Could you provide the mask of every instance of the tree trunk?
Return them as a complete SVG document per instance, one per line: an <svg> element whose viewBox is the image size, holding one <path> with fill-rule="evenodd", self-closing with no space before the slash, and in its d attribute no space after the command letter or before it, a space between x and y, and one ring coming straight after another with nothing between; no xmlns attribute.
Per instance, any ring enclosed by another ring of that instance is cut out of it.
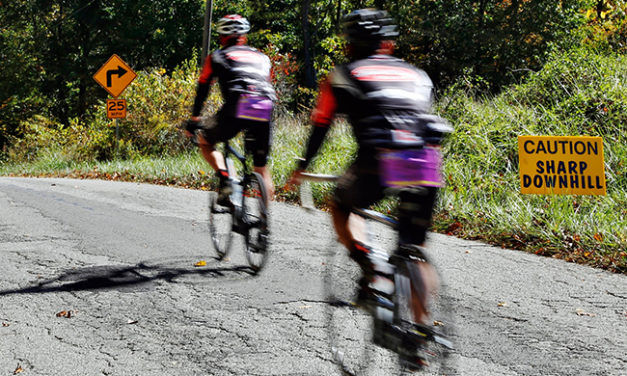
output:
<svg viewBox="0 0 627 376"><path fill-rule="evenodd" d="M309 15L311 4L311 0L302 0L302 15L301 24L303 32L304 63L304 85L308 88L315 88L316 84L315 70L313 64L313 59L311 35L309 20Z"/></svg>

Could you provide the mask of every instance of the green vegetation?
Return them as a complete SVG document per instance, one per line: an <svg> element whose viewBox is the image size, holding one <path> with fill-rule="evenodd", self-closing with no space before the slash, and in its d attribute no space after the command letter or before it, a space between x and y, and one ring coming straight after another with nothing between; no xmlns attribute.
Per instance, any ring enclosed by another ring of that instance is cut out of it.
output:
<svg viewBox="0 0 627 376"><path fill-rule="evenodd" d="M443 189L434 225L434 230L627 273L627 82L627 0L498 0L431 0L427 1L369 0L305 0L233 1L215 0L213 18L236 12L249 18L253 27L248 40L272 58L274 84L279 94L272 164L278 199L295 200L295 193L283 187L308 137L307 117L317 82L342 56L343 43L338 34L339 17L352 9L371 6L388 9L400 24L397 55L425 69L440 88L436 111L453 123L456 132L445 143L447 187ZM116 179L212 189L215 183L207 166L177 127L189 114L196 84L205 0L43 1L28 0L0 1L0 53L4 63L0 75L0 174ZM607 196L540 196L519 194L517 135L601 136L604 140ZM106 92L93 81L92 76L113 52L119 54L139 75L123 94L128 104L128 117L116 123L106 118L105 107ZM355 144L347 125L339 120L314 167L319 172L340 173L355 154ZM210 116L221 104L217 89L209 98L204 116ZM323 206L331 185L315 185L316 201ZM389 213L394 203L385 201L376 208ZM218 47L213 33L212 48Z"/></svg>
<svg viewBox="0 0 627 376"><path fill-rule="evenodd" d="M238 1L214 0L213 20L230 13L239 13L250 19L253 28L249 36L251 44L269 54L274 64L282 110L298 111L310 104L318 81L334 63L342 59L342 40L338 34L340 16L352 10L367 7L386 8L399 23L398 55L424 68L440 87L448 86L464 75L482 76L485 90L497 92L503 87L542 67L551 48L565 49L583 42L610 50L625 51L627 0L497 0L347 0L339 1L317 0L244 0ZM167 76L201 47L205 0L126 0L106 1L61 0L53 1L29 0L0 1L0 54L3 64L0 74L0 151L7 145L9 136L21 136L20 123L39 115L68 128L73 123L91 124L90 109L107 94L93 81L92 76L113 53L119 54L136 72L164 68ZM211 39L211 49L218 47L215 29Z"/></svg>
<svg viewBox="0 0 627 376"><path fill-rule="evenodd" d="M627 135L625 128L627 117L627 58L623 55L596 54L586 49L576 49L566 54L556 54L539 73L531 75L523 84L512 87L498 96L476 100L464 94L460 87L452 88L439 104L444 116L453 120L457 130L446 146L448 185L443 193L436 229L465 237L481 239L506 246L622 271L627 271ZM540 196L519 194L517 135L603 136L608 196Z"/></svg>
<svg viewBox="0 0 627 376"><path fill-rule="evenodd" d="M543 70L498 95L477 97L473 80L462 80L444 93L437 104L437 111L455 125L455 131L445 145L447 186L442 192L434 225L436 231L600 267L623 273L627 272L627 135L624 125L627 120L627 58L622 55L597 53L581 47L566 54L554 54ZM11 162L0 165L0 174L11 175L62 176L148 182L213 190L215 183L208 167L176 127L187 114L193 92L194 64L185 64L168 77L159 71L142 72L128 94L131 109L128 119L120 121L120 146L116 148L114 127L103 117L104 103L94 106L94 121L89 128L77 124L66 128L41 120L23 124L24 137L16 141L8 153ZM518 178L517 135L586 135L603 137L608 196L551 196L521 195ZM271 165L279 199L295 200L297 195L283 186L295 165L295 158L301 156L309 133L306 115L283 114L277 119ZM349 127L341 120L336 123L313 167L317 172L340 173L350 161L356 149ZM313 187L317 202L322 205L332 186L318 185ZM219 104L219 96L212 94L208 108L209 113ZM377 209L389 212L391 203L383 203Z"/></svg>

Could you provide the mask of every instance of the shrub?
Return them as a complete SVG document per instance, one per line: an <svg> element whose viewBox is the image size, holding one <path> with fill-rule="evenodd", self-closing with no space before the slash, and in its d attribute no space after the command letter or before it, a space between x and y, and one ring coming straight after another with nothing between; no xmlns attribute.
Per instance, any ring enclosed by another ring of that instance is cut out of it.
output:
<svg viewBox="0 0 627 376"><path fill-rule="evenodd" d="M621 55L599 54L585 48L577 48L563 54L554 53L551 59L540 72L531 75L524 83L512 87L495 97L474 98L464 81L448 91L438 106L438 110L455 124L455 131L445 144L447 185L441 198L438 226L440 230L502 242L507 245L531 249L544 254L566 249L569 253L565 257L593 251L605 252L627 247L627 168L627 134L624 127L627 107L627 58ZM543 196L519 194L517 135L592 136L603 136L608 196ZM615 254L609 254L604 266L612 265ZM455 223L464 223L462 228Z"/></svg>

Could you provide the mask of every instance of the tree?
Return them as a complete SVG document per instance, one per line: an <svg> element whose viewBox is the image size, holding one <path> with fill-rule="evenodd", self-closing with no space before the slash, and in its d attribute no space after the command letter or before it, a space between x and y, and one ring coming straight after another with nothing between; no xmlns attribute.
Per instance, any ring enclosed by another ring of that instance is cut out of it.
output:
<svg viewBox="0 0 627 376"><path fill-rule="evenodd" d="M189 57L194 49L200 47L204 0L16 0L0 6L0 24L4 25L0 31L0 53L5 63L12 68L2 70L0 74L0 126L4 130L0 143L6 142L6 134L15 134L19 121L24 120L34 113L45 114L64 124L68 124L70 118L84 116L89 105L93 104L95 99L106 95L91 78L97 70L113 53L117 53L135 69L154 67L173 68Z"/></svg>
<svg viewBox="0 0 627 376"><path fill-rule="evenodd" d="M482 77L496 89L506 84L517 80L528 71L540 69L552 45L567 45L578 42L575 32L584 22L581 10L590 2L586 0L501 0L497 1L479 0L434 0L430 1L406 1L398 2L388 1L389 8L400 23L399 53L411 61L424 67L439 85L445 85L455 81L456 77L466 73Z"/></svg>

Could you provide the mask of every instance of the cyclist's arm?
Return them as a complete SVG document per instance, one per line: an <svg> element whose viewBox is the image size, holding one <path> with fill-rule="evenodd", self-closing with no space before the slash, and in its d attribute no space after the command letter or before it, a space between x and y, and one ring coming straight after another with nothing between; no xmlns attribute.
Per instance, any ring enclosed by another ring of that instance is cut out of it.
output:
<svg viewBox="0 0 627 376"><path fill-rule="evenodd" d="M317 153L324 140L337 109L337 102L332 89L329 79L327 79L322 82L320 89L320 93L316 107L312 113L311 120L314 126L309 139L304 160L303 159L298 167L302 170L306 169L310 162Z"/></svg>
<svg viewBox="0 0 627 376"><path fill-rule="evenodd" d="M200 76L198 80L198 84L196 92L196 95L192 112L192 120L198 120L203 107L204 103L207 98L209 93L210 85L213 74L211 55L208 55L205 60L204 66Z"/></svg>

